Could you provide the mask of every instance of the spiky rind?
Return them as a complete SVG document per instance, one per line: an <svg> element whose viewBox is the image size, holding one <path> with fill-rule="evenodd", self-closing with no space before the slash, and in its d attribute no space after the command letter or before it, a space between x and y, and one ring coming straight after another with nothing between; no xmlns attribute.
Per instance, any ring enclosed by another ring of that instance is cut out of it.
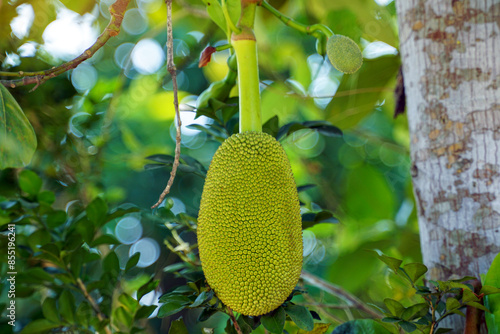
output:
<svg viewBox="0 0 500 334"><path fill-rule="evenodd" d="M296 186L287 156L280 144L270 135L259 132L246 132L233 135L222 144L215 154L209 169L203 191L198 221L198 240L200 257L207 282L223 303L239 313L255 316L267 313L279 307L286 299L297 284L302 266L302 236L300 208Z"/></svg>

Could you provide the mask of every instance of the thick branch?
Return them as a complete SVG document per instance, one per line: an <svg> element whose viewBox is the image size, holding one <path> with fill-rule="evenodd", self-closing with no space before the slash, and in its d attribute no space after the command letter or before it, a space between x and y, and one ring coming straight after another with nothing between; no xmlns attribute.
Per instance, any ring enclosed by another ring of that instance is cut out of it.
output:
<svg viewBox="0 0 500 334"><path fill-rule="evenodd" d="M22 76L22 79L6 80L0 80L0 83L7 87L14 88L21 86L32 84L36 84L32 90L36 89L40 84L69 70L76 68L79 64L93 56L101 47L105 45L110 38L118 35L120 31L120 28L125 12L130 0L116 0L110 7L109 9L111 16L110 22L101 35L97 39L95 43L87 49L78 57L61 65L48 70L36 72L0 72L0 76Z"/></svg>
<svg viewBox="0 0 500 334"><path fill-rule="evenodd" d="M302 271L301 276L304 280L308 282L314 286L319 288L324 291L341 298L352 304L352 306L376 318L381 318L382 316L377 312L370 308L361 301L356 297L348 292L336 286L331 283L327 282L316 276L308 272Z"/></svg>

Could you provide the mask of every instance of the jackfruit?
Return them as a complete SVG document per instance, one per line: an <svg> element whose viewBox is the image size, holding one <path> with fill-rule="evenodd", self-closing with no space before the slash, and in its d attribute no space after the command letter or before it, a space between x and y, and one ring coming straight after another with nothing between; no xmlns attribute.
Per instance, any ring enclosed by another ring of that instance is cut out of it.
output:
<svg viewBox="0 0 500 334"><path fill-rule="evenodd" d="M360 49L356 43L353 40L346 36L340 35L334 35L329 37L326 46L326 51L331 64L338 70L344 73L355 73L361 66L363 61L363 57Z"/></svg>
<svg viewBox="0 0 500 334"><path fill-rule="evenodd" d="M203 270L208 283L222 302L233 310L246 315L255 316L265 314L279 307L287 298L293 290L298 281L302 266L302 232L300 208L296 186L288 159L281 145L269 134L258 132L246 132L236 134L225 140L216 152L209 168L202 195L197 229L199 252Z"/></svg>

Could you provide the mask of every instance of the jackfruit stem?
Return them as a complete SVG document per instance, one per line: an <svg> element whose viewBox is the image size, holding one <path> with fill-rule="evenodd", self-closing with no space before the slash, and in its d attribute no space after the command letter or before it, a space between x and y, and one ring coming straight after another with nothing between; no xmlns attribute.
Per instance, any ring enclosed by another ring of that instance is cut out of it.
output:
<svg viewBox="0 0 500 334"><path fill-rule="evenodd" d="M240 133L248 131L253 131L262 132L262 126L260 100L259 79L257 55L257 49L255 37L251 28L247 27L242 27L242 32L238 34L233 33L232 38L232 45L236 55L238 74L239 100L239 129Z"/></svg>

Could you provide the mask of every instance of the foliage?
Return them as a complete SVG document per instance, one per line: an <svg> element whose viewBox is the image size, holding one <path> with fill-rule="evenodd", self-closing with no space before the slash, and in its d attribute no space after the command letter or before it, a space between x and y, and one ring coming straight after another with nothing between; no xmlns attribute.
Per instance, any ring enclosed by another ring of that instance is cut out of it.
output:
<svg viewBox="0 0 500 334"><path fill-rule="evenodd" d="M113 235L106 233L105 226L112 221L139 210L133 205L122 205L110 210L104 201L99 196L85 207L76 202L66 210L54 209L55 196L54 192L42 190L42 180L34 171L24 170L19 173L20 195L10 199L0 198L0 222L8 233L2 237L11 241L16 255L1 268L3 277L8 277L10 272L18 272L14 279L15 287L14 294L16 298L22 298L23 302L18 302L25 311L29 311L34 320L25 325L20 333L40 333L50 331L77 331L83 333L93 333L97 331L107 331L135 332L141 329L141 323L155 310L156 306L140 305L141 296L157 287L158 281L150 280L138 288L137 298L132 297L136 285L145 279L139 276L125 284L129 274L137 270L137 264L140 254L136 253L125 263L120 264L115 251L109 247L120 243ZM2 327L2 333L9 333L12 327L4 323ZM2 311L11 305L3 304ZM11 247L10 242L4 246Z"/></svg>

